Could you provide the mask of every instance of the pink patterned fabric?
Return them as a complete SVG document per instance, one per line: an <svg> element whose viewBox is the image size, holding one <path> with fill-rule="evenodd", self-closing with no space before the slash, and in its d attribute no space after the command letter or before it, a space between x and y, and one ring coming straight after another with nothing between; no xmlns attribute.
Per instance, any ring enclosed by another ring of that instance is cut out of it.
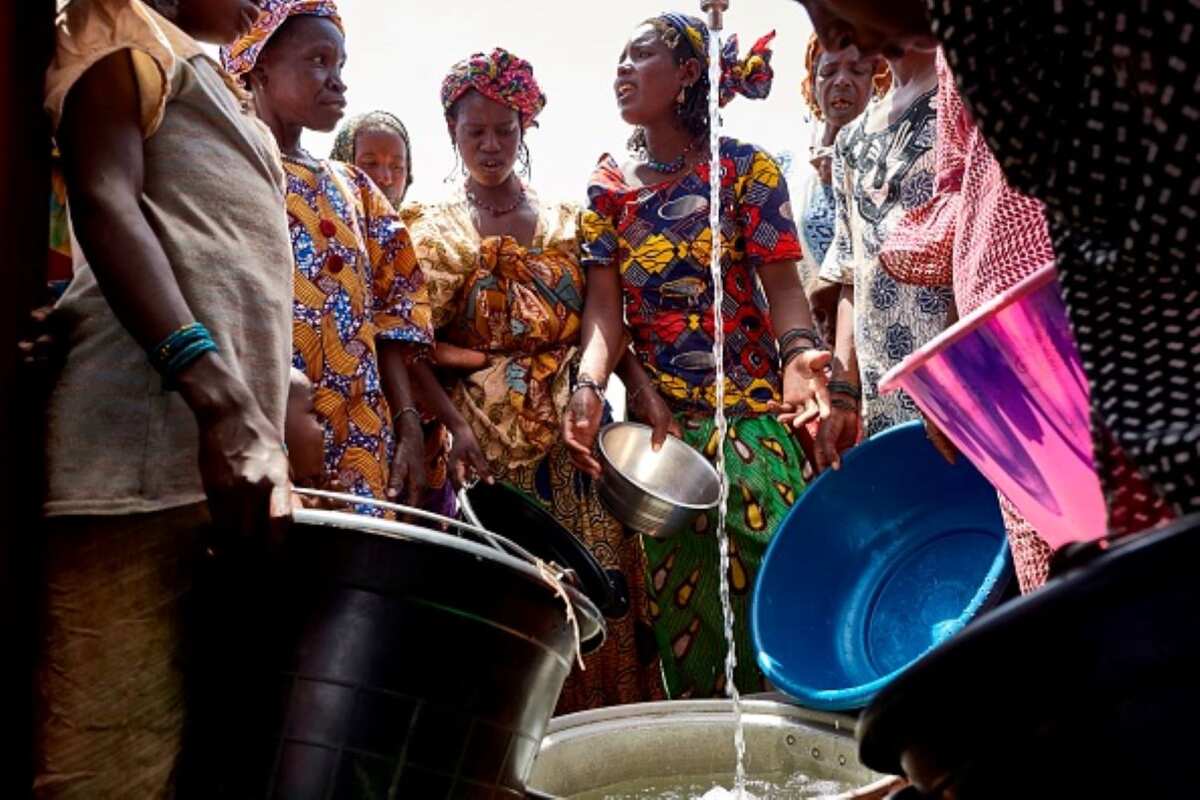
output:
<svg viewBox="0 0 1200 800"><path fill-rule="evenodd" d="M1012 189L1006 182L1002 170L965 107L943 55L939 52L938 131L936 149L940 188L957 185L959 191L945 193L955 218L952 254L954 296L959 313L962 317L1055 259L1042 203ZM1002 495L999 501L1022 593L1028 593L1046 583L1052 549Z"/></svg>

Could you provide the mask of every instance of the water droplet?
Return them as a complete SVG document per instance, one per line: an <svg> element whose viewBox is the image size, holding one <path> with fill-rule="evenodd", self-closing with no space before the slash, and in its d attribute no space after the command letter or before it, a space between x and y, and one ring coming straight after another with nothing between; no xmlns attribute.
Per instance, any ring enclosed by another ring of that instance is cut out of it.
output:
<svg viewBox="0 0 1200 800"><path fill-rule="evenodd" d="M786 741L789 746L793 746L796 744L796 740L794 736L790 734L786 736Z"/></svg>
<svg viewBox="0 0 1200 800"><path fill-rule="evenodd" d="M819 748L813 747L811 751L811 756L815 759L819 760L821 758L821 754Z"/></svg>
<svg viewBox="0 0 1200 800"><path fill-rule="evenodd" d="M838 758L838 762L839 766L845 766L847 762L846 756L843 754L839 754Z"/></svg>

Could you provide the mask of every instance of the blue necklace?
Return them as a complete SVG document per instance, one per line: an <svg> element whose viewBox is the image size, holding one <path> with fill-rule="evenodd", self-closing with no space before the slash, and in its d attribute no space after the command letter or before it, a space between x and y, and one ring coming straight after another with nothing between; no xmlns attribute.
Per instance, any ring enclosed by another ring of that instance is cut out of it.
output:
<svg viewBox="0 0 1200 800"><path fill-rule="evenodd" d="M678 173L684 168L686 157L695 145L695 139L684 148L680 155L668 162L659 161L653 158L646 147L642 147L639 155L641 162L652 170L665 175L672 175Z"/></svg>

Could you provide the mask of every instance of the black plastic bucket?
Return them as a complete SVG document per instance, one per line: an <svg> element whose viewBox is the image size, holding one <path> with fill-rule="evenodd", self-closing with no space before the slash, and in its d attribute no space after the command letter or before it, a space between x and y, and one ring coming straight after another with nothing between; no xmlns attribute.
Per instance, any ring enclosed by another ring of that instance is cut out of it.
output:
<svg viewBox="0 0 1200 800"><path fill-rule="evenodd" d="M531 562L514 550L410 525L335 512L299 510L282 557L265 581L273 624L260 641L225 655L232 660L255 654L229 692L212 698L228 721L231 702L245 705L238 726L208 726L204 758L212 771L227 773L221 785L180 795L328 800L335 798L521 798L543 735L574 659L575 634L567 619L565 601ZM597 609L579 590L567 588L583 640L602 639L604 627ZM206 786L205 766L191 758L191 787Z"/></svg>
<svg viewBox="0 0 1200 800"><path fill-rule="evenodd" d="M619 570L605 570L585 544L535 501L509 485L500 482L489 484L480 482L466 492L466 503L461 503L469 521L473 515L483 527L517 544L539 558L556 563L574 572L580 588L607 618L621 618L628 612L630 603L627 579Z"/></svg>
<svg viewBox="0 0 1200 800"><path fill-rule="evenodd" d="M1196 572L1200 557L1200 515L1193 515L1161 530L1123 540L1088 565L1051 581L1042 589L986 615L920 661L881 692L859 721L860 759L873 770L908 774L915 785L904 798L995 800L1083 797L1196 797L1195 729L1200 707L1200 585Z"/></svg>

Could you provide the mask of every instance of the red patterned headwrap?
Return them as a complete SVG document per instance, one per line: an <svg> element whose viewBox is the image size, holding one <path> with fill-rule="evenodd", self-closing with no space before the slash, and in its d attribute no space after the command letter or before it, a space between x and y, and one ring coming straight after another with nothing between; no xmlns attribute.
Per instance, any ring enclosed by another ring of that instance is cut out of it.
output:
<svg viewBox="0 0 1200 800"><path fill-rule="evenodd" d="M448 122L452 123L450 116L453 105L469 90L473 89L488 98L511 108L518 112L523 130L537 124L535 120L546 104L546 98L536 80L530 63L501 48L496 48L489 54L477 53L455 64L442 83L441 100Z"/></svg>

